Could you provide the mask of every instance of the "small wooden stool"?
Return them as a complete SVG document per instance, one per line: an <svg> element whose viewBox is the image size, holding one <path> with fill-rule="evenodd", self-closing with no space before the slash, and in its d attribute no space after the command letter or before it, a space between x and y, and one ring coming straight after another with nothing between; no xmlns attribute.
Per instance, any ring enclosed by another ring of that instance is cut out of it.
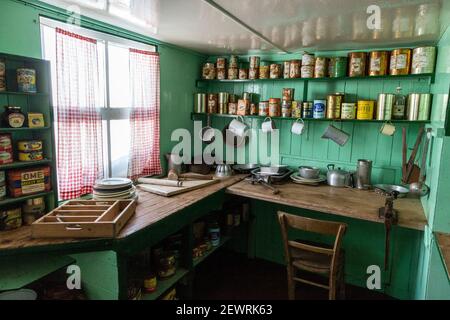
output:
<svg viewBox="0 0 450 320"><path fill-rule="evenodd" d="M341 296L345 295L344 266L344 253L341 249L342 238L345 233L347 226L346 224L307 218L285 213L280 211L278 216L281 227L287 265L288 289L288 296L290 300L295 300L295 282L300 282L320 287L329 290L329 299L332 300L336 299L336 289L339 286ZM335 236L334 246L331 248L328 246L288 240L288 229L297 229L318 234ZM329 277L328 286L296 277L297 270L302 270Z"/></svg>

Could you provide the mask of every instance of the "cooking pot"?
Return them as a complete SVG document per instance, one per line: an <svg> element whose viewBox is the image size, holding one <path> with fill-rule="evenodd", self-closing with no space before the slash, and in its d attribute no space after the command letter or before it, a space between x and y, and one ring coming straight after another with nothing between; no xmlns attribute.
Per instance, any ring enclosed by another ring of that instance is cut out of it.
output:
<svg viewBox="0 0 450 320"><path fill-rule="evenodd" d="M330 163L327 167L328 170L327 175L327 181L328 185L335 187L348 187L353 185L353 178L351 173L347 171L343 170L339 168L335 169L335 165Z"/></svg>

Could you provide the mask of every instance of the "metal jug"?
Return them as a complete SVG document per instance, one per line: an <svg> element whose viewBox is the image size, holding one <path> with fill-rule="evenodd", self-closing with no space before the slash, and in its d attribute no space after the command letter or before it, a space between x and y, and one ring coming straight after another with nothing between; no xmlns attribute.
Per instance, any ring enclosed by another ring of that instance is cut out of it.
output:
<svg viewBox="0 0 450 320"><path fill-rule="evenodd" d="M360 159L359 159L357 163L356 178L356 188L361 189L368 189L372 186L371 185L372 160Z"/></svg>

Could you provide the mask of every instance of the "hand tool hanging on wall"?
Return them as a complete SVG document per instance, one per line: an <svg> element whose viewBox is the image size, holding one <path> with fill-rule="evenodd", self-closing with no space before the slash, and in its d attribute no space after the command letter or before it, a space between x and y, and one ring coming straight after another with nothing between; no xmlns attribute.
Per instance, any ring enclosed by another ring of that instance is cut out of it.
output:
<svg viewBox="0 0 450 320"><path fill-rule="evenodd" d="M418 132L417 138L411 154L409 159L407 163L403 163L402 172L404 172L404 176L402 178L402 183L408 184L412 182L416 182L418 181L420 169L414 162L417 154L420 143L421 143L425 128L421 127ZM405 159L406 134L403 130L404 137L403 138L403 156Z"/></svg>

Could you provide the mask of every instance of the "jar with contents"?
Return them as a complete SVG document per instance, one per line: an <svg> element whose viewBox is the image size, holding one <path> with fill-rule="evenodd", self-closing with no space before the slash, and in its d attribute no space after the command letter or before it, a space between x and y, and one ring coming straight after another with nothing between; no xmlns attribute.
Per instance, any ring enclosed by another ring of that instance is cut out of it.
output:
<svg viewBox="0 0 450 320"><path fill-rule="evenodd" d="M29 199L28 199L22 207L22 213L23 223L26 225L30 225L45 214L45 203L44 198L40 197L39 198Z"/></svg>
<svg viewBox="0 0 450 320"><path fill-rule="evenodd" d="M0 212L0 231L6 231L16 229L22 226L22 212L20 207L7 207L9 208L1 209Z"/></svg>
<svg viewBox="0 0 450 320"><path fill-rule="evenodd" d="M174 275L176 271L176 261L175 256L171 253L164 253L159 257L158 264L158 275L162 278L168 278Z"/></svg>
<svg viewBox="0 0 450 320"><path fill-rule="evenodd" d="M5 106L5 110L2 116L2 121L4 126L12 128L19 128L23 127L25 120L25 116L20 107L14 106Z"/></svg>
<svg viewBox="0 0 450 320"><path fill-rule="evenodd" d="M397 92L395 96L395 101L392 113L392 119L399 120L403 120L405 117L406 100L405 96L401 94L401 87L397 87Z"/></svg>
<svg viewBox="0 0 450 320"><path fill-rule="evenodd" d="M209 238L212 246L215 247L219 246L221 238L220 232L220 228L218 223L216 222L214 222L209 225L208 230Z"/></svg>

